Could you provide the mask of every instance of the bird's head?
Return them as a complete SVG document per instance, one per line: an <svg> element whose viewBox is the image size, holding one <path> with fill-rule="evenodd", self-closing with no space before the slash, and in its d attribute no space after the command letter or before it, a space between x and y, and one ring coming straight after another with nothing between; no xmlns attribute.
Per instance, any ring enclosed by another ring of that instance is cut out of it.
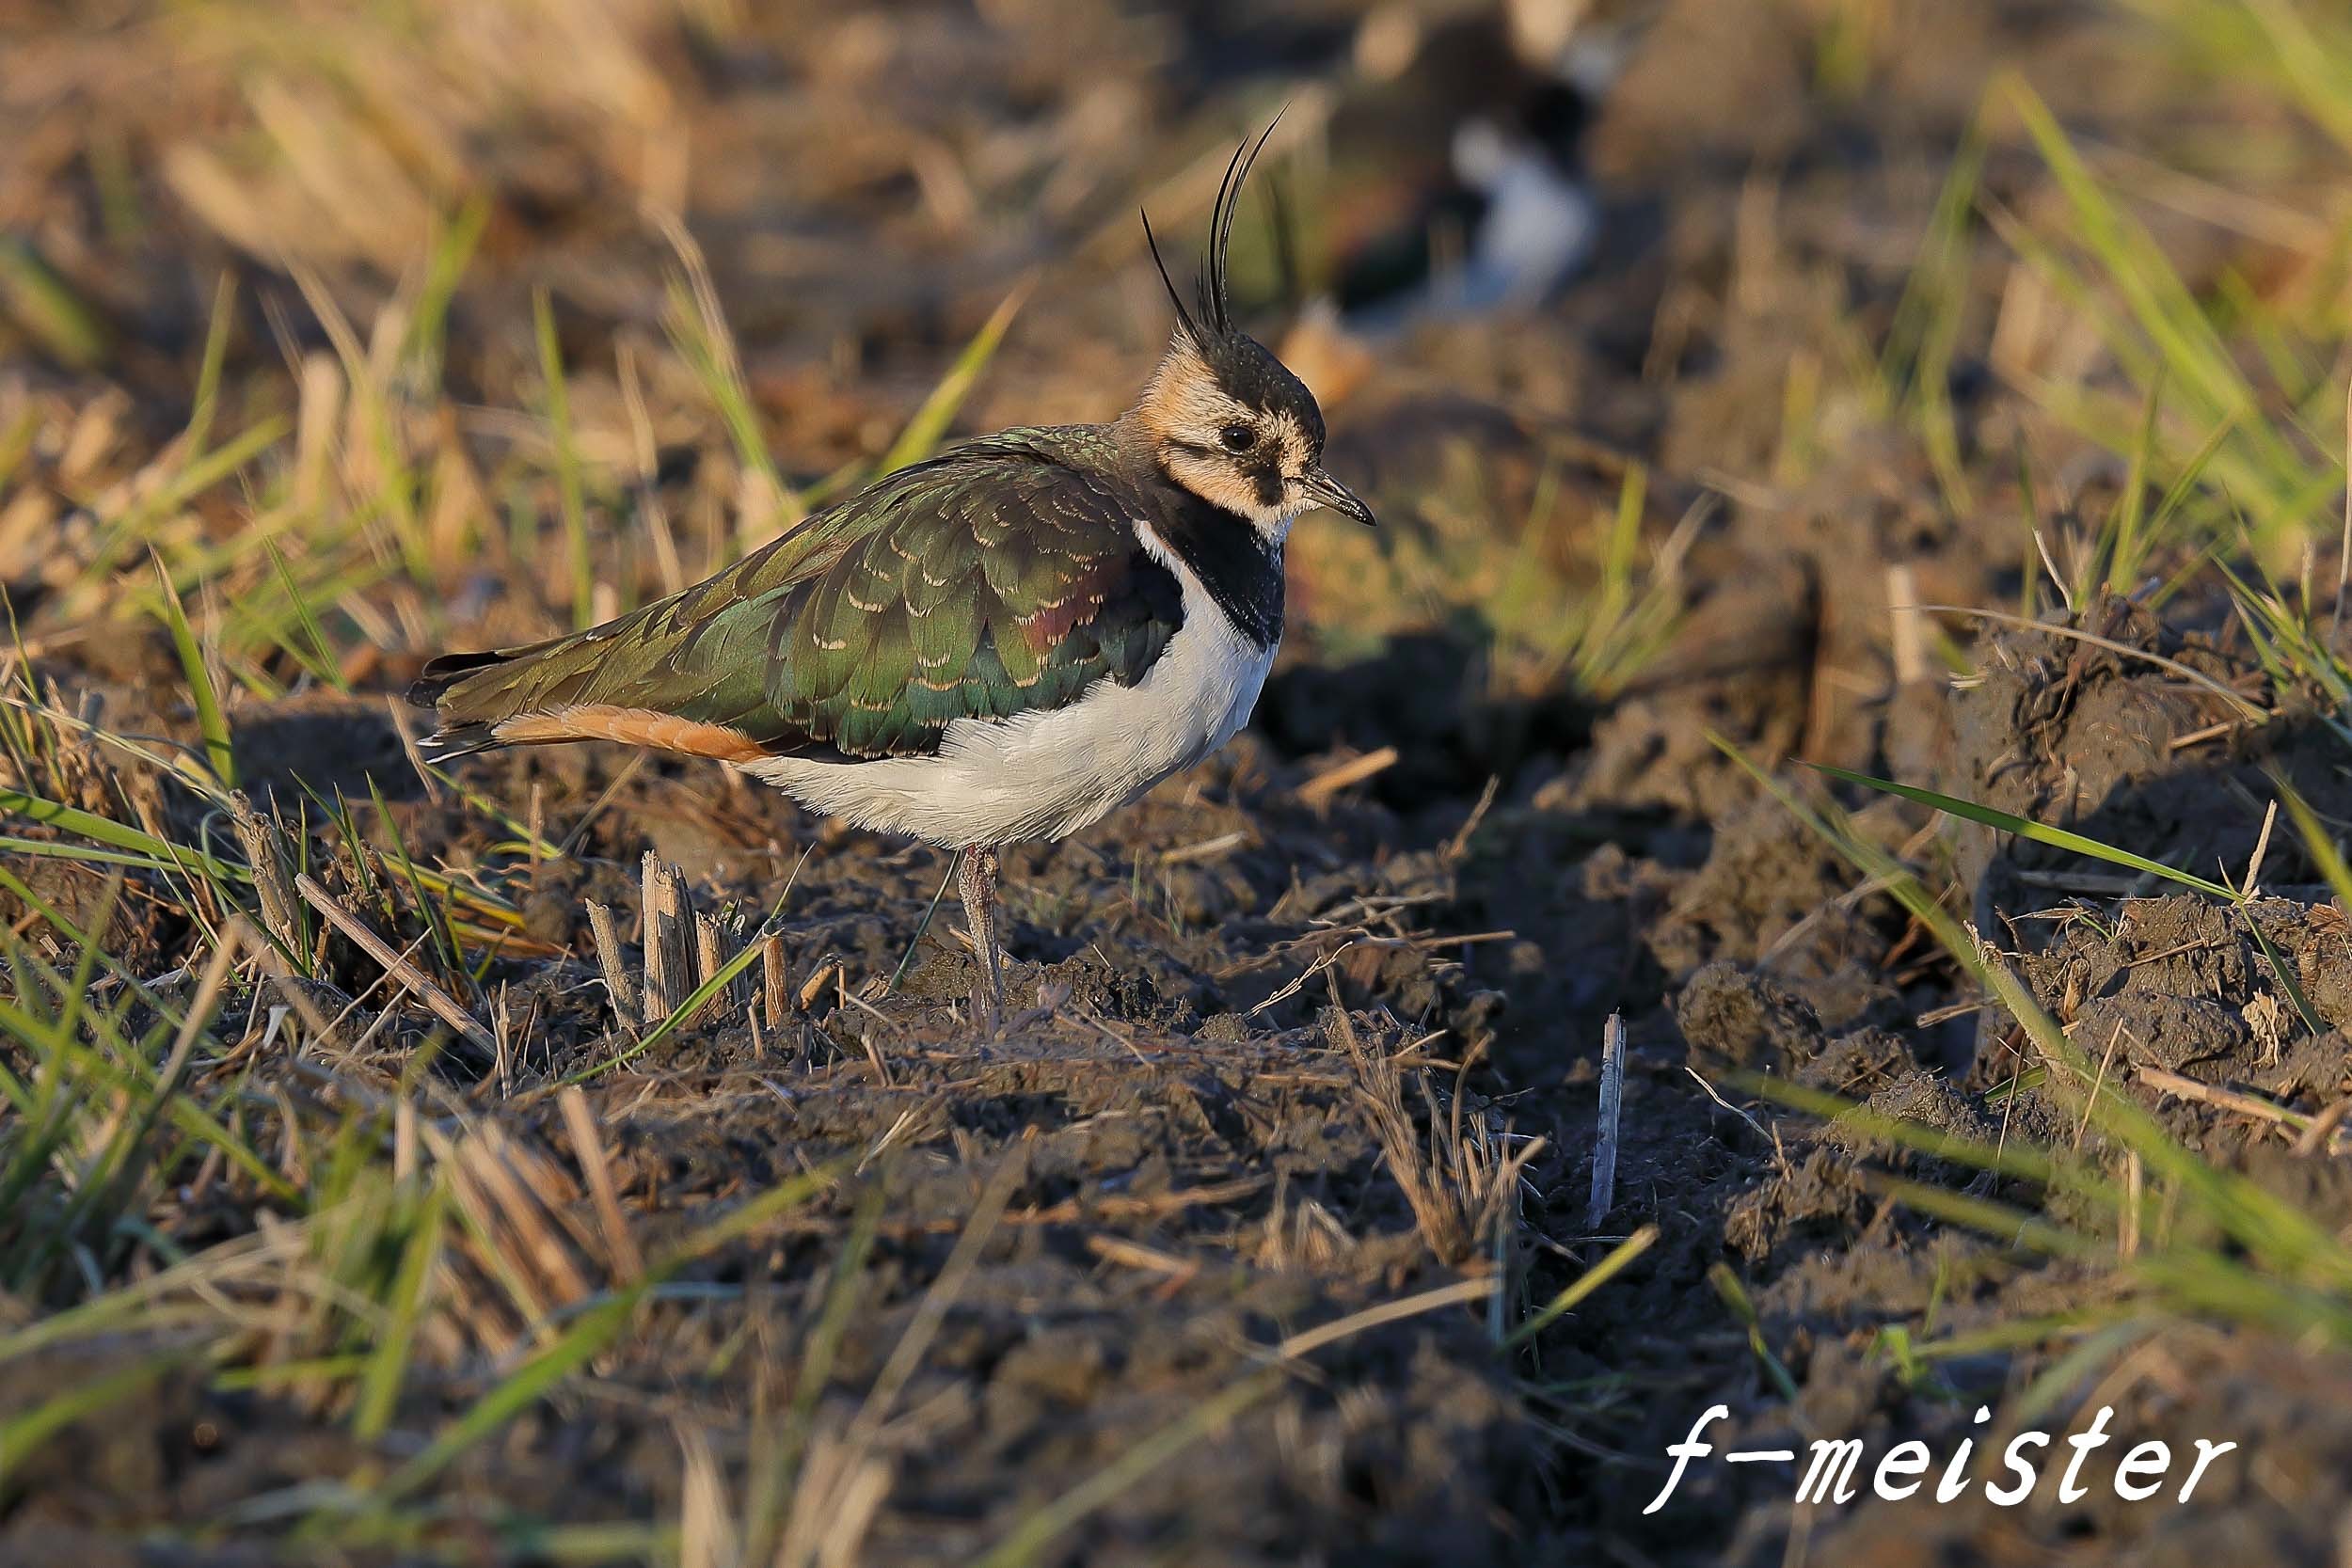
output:
<svg viewBox="0 0 2352 1568"><path fill-rule="evenodd" d="M1252 143L1245 143L1230 164L1213 210L1209 245L1198 290L1198 311L1187 309L1168 275L1146 218L1146 236L1178 316L1169 345L1128 419L1163 473L1180 486L1229 514L1240 515L1279 544L1297 514L1312 506L1326 506L1370 526L1375 521L1370 507L1321 467L1326 424L1312 393L1270 350L1232 325L1227 291L1226 254L1240 189L1271 127Z"/></svg>

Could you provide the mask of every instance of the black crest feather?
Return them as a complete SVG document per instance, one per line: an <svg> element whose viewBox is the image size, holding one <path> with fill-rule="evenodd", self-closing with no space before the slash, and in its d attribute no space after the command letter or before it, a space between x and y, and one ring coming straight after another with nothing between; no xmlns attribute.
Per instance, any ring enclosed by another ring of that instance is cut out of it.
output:
<svg viewBox="0 0 2352 1568"><path fill-rule="evenodd" d="M1202 348L1232 334L1227 266L1227 256L1239 197L1254 163L1281 119L1279 111L1254 140L1245 135L1224 172L1212 210L1207 248L1198 285L1199 317L1188 309L1168 271L1147 212L1140 213L1150 252L1170 299L1183 333Z"/></svg>
<svg viewBox="0 0 2352 1568"><path fill-rule="evenodd" d="M1158 245L1146 211L1139 209L1150 252L1170 299L1183 333L1196 343L1203 341L1202 335L1186 308L1183 298L1173 282Z"/></svg>
<svg viewBox="0 0 2352 1568"><path fill-rule="evenodd" d="M1199 289L1200 311L1208 328L1219 338L1232 334L1233 328L1231 317L1227 262L1231 235L1240 194L1252 166L1282 117L1279 111L1253 141L1245 135L1224 173L1212 212L1209 243Z"/></svg>

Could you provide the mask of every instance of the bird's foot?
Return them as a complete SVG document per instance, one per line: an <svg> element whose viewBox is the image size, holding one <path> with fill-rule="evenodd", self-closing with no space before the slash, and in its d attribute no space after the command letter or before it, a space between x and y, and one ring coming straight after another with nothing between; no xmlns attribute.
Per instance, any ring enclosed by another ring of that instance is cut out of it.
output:
<svg viewBox="0 0 2352 1568"><path fill-rule="evenodd" d="M993 1032L1002 1023L1004 1001L1004 985L1001 948L997 934L997 901L998 854L994 847L976 847L963 850L959 868L959 888L978 962L979 973L975 985L973 1002L975 1020L984 1031Z"/></svg>

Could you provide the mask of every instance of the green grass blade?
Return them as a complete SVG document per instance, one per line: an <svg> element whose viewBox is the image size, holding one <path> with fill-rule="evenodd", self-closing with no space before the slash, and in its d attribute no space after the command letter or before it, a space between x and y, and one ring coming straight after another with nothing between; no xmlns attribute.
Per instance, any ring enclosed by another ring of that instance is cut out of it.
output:
<svg viewBox="0 0 2352 1568"><path fill-rule="evenodd" d="M491 203L478 193L467 202L453 220L437 224L423 281L403 344L402 358L410 365L417 386L437 384L442 360L449 308L488 222Z"/></svg>
<svg viewBox="0 0 2352 1568"><path fill-rule="evenodd" d="M1876 778L1829 764L1811 764L1817 770L1839 780L1906 799L1971 821L1993 827L2024 838L2149 874L2234 904L2244 902L2236 889L2185 872L2125 849L2083 835L1941 793Z"/></svg>
<svg viewBox="0 0 2352 1568"><path fill-rule="evenodd" d="M588 1308L564 1334L480 1400L381 1483L372 1501L378 1510L418 1490L471 1448L494 1433L610 1345L628 1328L649 1291L692 1261L766 1227L786 1212L802 1206L837 1180L841 1169L836 1164L789 1179L720 1220L701 1227L650 1267L644 1278Z"/></svg>
<svg viewBox="0 0 2352 1568"><path fill-rule="evenodd" d="M24 241L11 236L0 238L0 308L29 336L69 368L90 370L103 362L113 349L113 333L103 316Z"/></svg>
<svg viewBox="0 0 2352 1568"><path fill-rule="evenodd" d="M19 415L14 423L0 433L0 494L5 494L18 468L31 452L41 427L41 420L38 411L28 407Z"/></svg>
<svg viewBox="0 0 2352 1568"><path fill-rule="evenodd" d="M404 1248L387 1306L387 1322L361 1374L354 1418L354 1432L363 1440L375 1440L388 1428L405 1373L427 1288L439 1253L449 1186L444 1179L427 1190Z"/></svg>
<svg viewBox="0 0 2352 1568"><path fill-rule="evenodd" d="M593 1307L551 1345L491 1390L434 1438L428 1446L389 1476L377 1493L378 1501L388 1503L415 1492L467 1451L514 1418L616 1340L632 1320L644 1293L642 1284Z"/></svg>
<svg viewBox="0 0 2352 1568"><path fill-rule="evenodd" d="M664 232L681 266L668 277L666 325L671 340L721 416L739 461L777 503L781 522L787 526L803 516L803 502L784 482L769 451L734 342L722 311L702 252L681 223L665 222Z"/></svg>
<svg viewBox="0 0 2352 1568"><path fill-rule="evenodd" d="M153 561L161 592L163 613L197 709L207 762L214 777L224 789L235 789L237 781L231 738L215 685L202 649L190 626L182 604L159 556Z"/></svg>
<svg viewBox="0 0 2352 1568"><path fill-rule="evenodd" d="M1935 1158L2008 1177L2046 1185L2063 1184L2090 1195L2111 1207L2120 1199L2112 1185L2093 1174L2024 1143L1985 1144L1925 1123L1879 1113L1865 1103L1766 1073L1736 1069L1722 1074L1722 1082L1745 1092Z"/></svg>
<svg viewBox="0 0 2352 1568"><path fill-rule="evenodd" d="M2162 395L2161 376L2148 388L2138 436L2131 451L2124 489L2110 527L2102 531L2106 532L2107 588L2118 594L2130 593L2136 585L2143 549L2142 533L2147 517L2147 491L2150 471L2155 456Z"/></svg>
<svg viewBox="0 0 2352 1568"><path fill-rule="evenodd" d="M1031 283L1025 281L1001 302L916 411L879 465L878 472L886 473L930 455L1001 343L1030 291Z"/></svg>
<svg viewBox="0 0 2352 1568"><path fill-rule="evenodd" d="M2328 1025L2306 994L2284 958L2252 918L2250 910L2241 909L2240 916L2249 933L2260 950L2267 965L2307 1028L2315 1036L2323 1036L2328 1032Z"/></svg>
<svg viewBox="0 0 2352 1568"><path fill-rule="evenodd" d="M1783 1399L1792 1406L1798 1403L1801 1397L1792 1375L1766 1340L1762 1322L1750 1295L1727 1262L1718 1261L1707 1271L1706 1279L1746 1331L1750 1349Z"/></svg>
<svg viewBox="0 0 2352 1568"><path fill-rule="evenodd" d="M351 690L317 617L310 599L296 580L286 559L274 540L265 542L264 548L275 577L308 643L307 651L298 651L289 642L279 639L279 644L317 678L347 696ZM362 569L370 581L382 575L385 568L375 562Z"/></svg>
<svg viewBox="0 0 2352 1568"><path fill-rule="evenodd" d="M195 869L215 879L249 880L249 871L196 850L184 848L130 825L48 800L19 789L0 786L0 813L20 816L26 820L75 834L113 849L141 857L140 863L167 870ZM10 840L4 847L30 853L71 851L71 847L28 840Z"/></svg>
<svg viewBox="0 0 2352 1568"><path fill-rule="evenodd" d="M699 986L664 1019L637 1041L606 1060L580 1069L562 1080L562 1085L577 1085L634 1059L675 1033L758 958L762 944L753 940Z"/></svg>
<svg viewBox="0 0 2352 1568"><path fill-rule="evenodd" d="M998 1544L975 1560L974 1568L1014 1568L1036 1561L1054 1538L1118 1498L1149 1473L1234 1419L1280 1386L1280 1373L1267 1371L1251 1376L1209 1398L1133 1445L1114 1461L1020 1521Z"/></svg>
<svg viewBox="0 0 2352 1568"><path fill-rule="evenodd" d="M0 1488L22 1463L62 1429L147 1390L167 1373L190 1359L190 1351L175 1348L79 1385L53 1398L34 1410L0 1425Z"/></svg>
<svg viewBox="0 0 2352 1568"><path fill-rule="evenodd" d="M2334 895L2347 911L2352 911L2352 865L2347 865L2344 854L2308 802L2280 777L2273 780L2309 854Z"/></svg>
<svg viewBox="0 0 2352 1568"><path fill-rule="evenodd" d="M225 270L217 279L212 314L202 353L190 420L185 437L187 455L191 459L202 454L215 411L235 301L235 275Z"/></svg>
<svg viewBox="0 0 2352 1568"><path fill-rule="evenodd" d="M1645 1225L1626 1239L1502 1339L1502 1348L1511 1350L1527 1341L1593 1294L1655 1243L1661 1233L1656 1225Z"/></svg>
<svg viewBox="0 0 2352 1568"><path fill-rule="evenodd" d="M27 839L11 835L0 835L0 850L40 858L65 860L91 865L119 865L168 876L180 874L186 869L185 863L162 857L48 841Z"/></svg>
<svg viewBox="0 0 2352 1568"><path fill-rule="evenodd" d="M2017 1207L1926 1183L1893 1178L1867 1170L1856 1173L1866 1190L1892 1198L1914 1211L1995 1237L2012 1245L2058 1257L2082 1258L2104 1250L2106 1243L2055 1225Z"/></svg>
<svg viewBox="0 0 2352 1568"><path fill-rule="evenodd" d="M2061 188L2084 239L2169 368L2196 388L2217 413L2236 414L2253 410L2257 402L2211 325L2150 235L2112 202L2090 171L2042 99L2020 78L2011 78L2010 96L2027 132Z"/></svg>

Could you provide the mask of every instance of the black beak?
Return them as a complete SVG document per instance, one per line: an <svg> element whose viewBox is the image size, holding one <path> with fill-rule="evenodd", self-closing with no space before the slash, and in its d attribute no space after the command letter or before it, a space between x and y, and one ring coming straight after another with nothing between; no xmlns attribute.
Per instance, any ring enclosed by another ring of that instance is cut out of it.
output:
<svg viewBox="0 0 2352 1568"><path fill-rule="evenodd" d="M1303 487L1312 503L1344 515L1368 527L1377 527L1374 513L1364 501L1317 465L1308 469L1302 480Z"/></svg>

